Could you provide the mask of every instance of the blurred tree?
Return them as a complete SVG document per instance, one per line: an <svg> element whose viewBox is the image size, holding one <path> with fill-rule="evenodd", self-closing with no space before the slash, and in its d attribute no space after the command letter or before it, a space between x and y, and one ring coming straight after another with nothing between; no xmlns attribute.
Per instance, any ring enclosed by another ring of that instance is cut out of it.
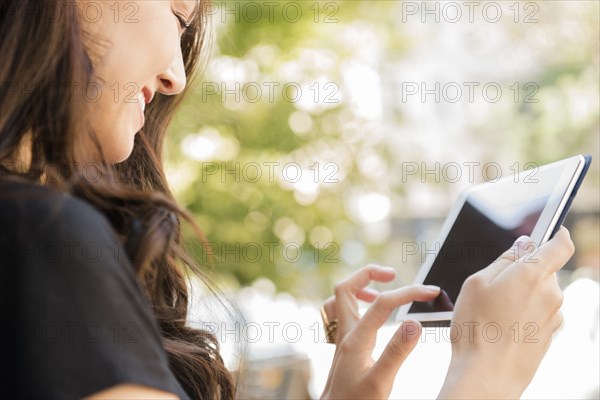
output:
<svg viewBox="0 0 600 400"><path fill-rule="evenodd" d="M247 285L260 276L267 276L281 290L300 296L319 298L329 293L335 280L368 260L400 265L398 242L401 238L392 221L414 215L442 215L459 186L443 180L409 179L401 172L408 162L456 160L497 161L508 167L511 161L542 163L581 152L598 154L598 2L549 2L542 4L538 24L517 24L508 12L499 23L423 23L419 20L403 21L403 1L347 1L215 2L212 9L217 38L204 78L187 99L172 126L167 171L177 197L195 215L208 236L207 251L214 256L216 272L233 285ZM497 82L505 94L501 102L401 102L402 83L417 81ZM196 245L197 258L206 265L210 257ZM599 177L596 162L591 176ZM513 58L525 54L528 62ZM529 94L535 102L524 101Z"/></svg>

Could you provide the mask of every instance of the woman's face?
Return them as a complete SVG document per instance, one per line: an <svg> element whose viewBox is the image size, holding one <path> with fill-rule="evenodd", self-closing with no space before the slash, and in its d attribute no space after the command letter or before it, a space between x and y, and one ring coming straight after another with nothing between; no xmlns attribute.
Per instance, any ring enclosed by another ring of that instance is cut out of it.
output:
<svg viewBox="0 0 600 400"><path fill-rule="evenodd" d="M77 2L80 19L86 30L91 34L92 60L98 81L97 91L87 90L86 99L91 102L89 121L97 136L108 161L114 163L125 160L131 153L135 134L143 127L145 106L159 93L166 95L176 95L184 89L186 81L180 43L184 28L196 11L198 0L120 0L116 1L95 1Z"/></svg>

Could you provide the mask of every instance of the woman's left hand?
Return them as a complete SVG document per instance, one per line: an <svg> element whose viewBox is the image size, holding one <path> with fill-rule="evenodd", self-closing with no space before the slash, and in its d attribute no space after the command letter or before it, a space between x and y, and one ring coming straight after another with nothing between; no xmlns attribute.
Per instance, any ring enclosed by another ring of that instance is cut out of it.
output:
<svg viewBox="0 0 600 400"><path fill-rule="evenodd" d="M430 301L439 295L439 288L434 286L413 285L379 293L375 290L366 287L371 281L388 282L394 279L396 273L392 268L370 265L360 269L335 287L335 295L325 302L324 307L329 321L338 320L336 350L325 388L321 399L380 399L389 397L396 375L401 365L417 344L421 331L421 324L415 321L405 321L396 332L377 361L373 360L372 354L376 341L377 331L385 323L396 308L412 301ZM358 299L373 303L361 319L358 311Z"/></svg>

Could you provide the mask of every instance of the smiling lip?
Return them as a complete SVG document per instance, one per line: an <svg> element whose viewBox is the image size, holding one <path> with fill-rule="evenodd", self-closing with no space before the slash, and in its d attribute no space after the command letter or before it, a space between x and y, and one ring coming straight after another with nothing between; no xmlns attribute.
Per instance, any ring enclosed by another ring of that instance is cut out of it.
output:
<svg viewBox="0 0 600 400"><path fill-rule="evenodd" d="M153 99L155 93L151 89L147 87L143 87L141 91L138 94L138 105L140 117L140 130L144 126L145 120L144 112L146 104L149 104Z"/></svg>
<svg viewBox="0 0 600 400"><path fill-rule="evenodd" d="M145 86L142 90L142 91L144 98L146 104L148 104L153 100L154 94L151 90L146 87Z"/></svg>
<svg viewBox="0 0 600 400"><path fill-rule="evenodd" d="M145 118L144 114L146 98L144 94L145 93L140 92L140 94L138 97L138 105L140 117L140 130L143 126L145 122Z"/></svg>

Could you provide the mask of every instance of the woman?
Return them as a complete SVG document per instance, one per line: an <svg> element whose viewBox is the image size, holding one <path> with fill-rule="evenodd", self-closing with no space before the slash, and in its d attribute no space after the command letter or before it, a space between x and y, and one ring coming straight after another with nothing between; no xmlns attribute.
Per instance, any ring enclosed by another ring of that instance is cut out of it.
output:
<svg viewBox="0 0 600 400"><path fill-rule="evenodd" d="M185 326L188 300L184 270L202 274L181 245L180 221L194 222L175 204L165 179L161 158L164 133L204 50L207 1L72 1L3 0L0 4L1 95L0 134L0 220L3 228L0 235L3 305L16 329L2 329L11 368L3 388L18 397L69 398L234 398L236 384L220 358L218 342L211 333ZM468 279L456 304L454 323L473 327L470 337L454 341L452 360L440 398L517 398L528 385L562 320L559 308L563 297L554 275L573 254L573 245L564 227L552 240L537 250L534 263L517 258L534 250L524 239L487 268ZM338 321L336 350L323 398L387 398L399 367L417 343L422 328L416 321L404 323L376 362L371 357L377 331L397 306L415 300L432 300L440 288L419 285L378 293L366 287L372 281L388 282L395 276L392 269L367 265L336 286L334 295L324 306L328 319ZM492 321L504 328L529 322L540 328L533 343L504 336L494 343L486 342L478 327ZM357 313L357 298L373 303L362 319Z"/></svg>

